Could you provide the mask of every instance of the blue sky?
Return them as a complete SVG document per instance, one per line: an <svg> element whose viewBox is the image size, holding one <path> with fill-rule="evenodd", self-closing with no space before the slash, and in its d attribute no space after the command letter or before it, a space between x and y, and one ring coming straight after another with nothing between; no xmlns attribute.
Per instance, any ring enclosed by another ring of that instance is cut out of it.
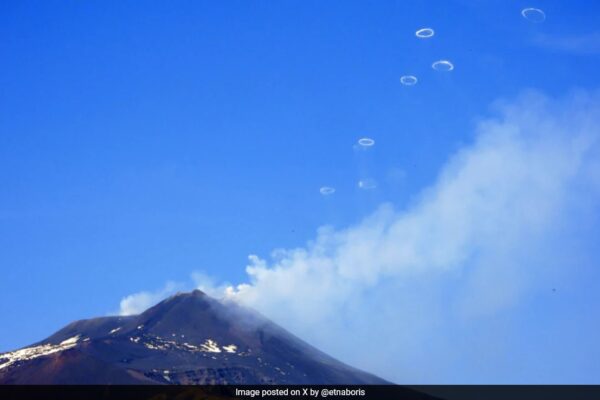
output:
<svg viewBox="0 0 600 400"><path fill-rule="evenodd" d="M72 320L105 314L118 308L121 298L143 290L160 290L167 281L188 282L194 270L231 284L247 282L248 254L267 258L274 248L295 248L314 238L318 227L328 224L338 229L357 225L385 202L400 210L411 207L424 189L431 186L452 155L476 141L476 124L490 115L490 106L499 99L515 99L527 89L537 89L550 99L563 98L573 90L595 91L600 85L600 6L581 1L567 3L556 1L355 2L288 1L284 2L12 2L0 4L0 269L0 352L37 341ZM590 329L599 325L591 306L600 304L589 277L597 277L594 268L569 272L571 293L556 305L565 316L577 308ZM567 379L597 379L597 371L585 372L585 351L598 352L587 338L560 336L572 351L560 357L560 363L579 357ZM596 226L567 227L575 254L591 266L599 259L589 245ZM523 331L550 318L536 311L547 303L531 294L532 298L510 317ZM539 370L534 363L523 366L531 380L559 377L559 366ZM548 18L542 23L531 23L519 14L524 7L541 7ZM460 368L438 376L449 381L468 379L477 368ZM366 153L353 149L358 138L371 136L377 144ZM448 73L431 70L432 61L450 59L456 68ZM437 35L427 40L416 39L413 32L422 27L433 27ZM375 178L378 189L366 191L357 188L358 179ZM501 372L483 369L479 382L494 374L510 380L509 367ZM401 86L399 77L408 74L419 77L417 86ZM336 187L335 195L323 197L318 189L324 185ZM530 361L540 355L532 350Z"/></svg>

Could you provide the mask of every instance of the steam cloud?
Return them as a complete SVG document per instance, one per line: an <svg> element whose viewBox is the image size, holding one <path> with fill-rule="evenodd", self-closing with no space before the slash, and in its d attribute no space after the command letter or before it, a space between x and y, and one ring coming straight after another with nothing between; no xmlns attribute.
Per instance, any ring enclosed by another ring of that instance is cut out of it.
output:
<svg viewBox="0 0 600 400"><path fill-rule="evenodd" d="M343 230L321 227L315 239L302 248L275 250L268 261L252 254L247 271L250 282L213 291L252 307L324 351L348 363L399 383L494 383L545 382L562 369L565 382L574 382L568 373L587 366L575 356L568 367L559 347L573 338L573 332L548 321L586 318L586 324L599 327L597 318L576 315L568 306L558 307L551 296L556 283L576 282L587 267L586 257L596 250L589 233L594 231L600 188L600 95L581 92L556 101L534 92L528 92L511 102L499 102L495 106L498 117L479 122L474 142L450 158L435 182L402 211L385 204L359 224ZM577 352L588 344L599 352L591 333L581 336L580 347L567 347ZM539 340L538 334L553 340Z"/></svg>
<svg viewBox="0 0 600 400"><path fill-rule="evenodd" d="M143 291L127 296L120 301L120 308L118 314L121 315L133 315L138 314L146 310L177 290L182 286L174 282L167 282L163 289L153 292Z"/></svg>

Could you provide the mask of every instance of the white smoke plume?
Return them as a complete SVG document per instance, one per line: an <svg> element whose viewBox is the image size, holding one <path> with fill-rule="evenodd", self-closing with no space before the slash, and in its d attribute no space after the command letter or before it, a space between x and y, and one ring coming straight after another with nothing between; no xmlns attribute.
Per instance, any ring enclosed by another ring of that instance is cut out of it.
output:
<svg viewBox="0 0 600 400"><path fill-rule="evenodd" d="M177 289L182 287L182 285L174 282L167 282L163 288L157 291L152 292L148 291L143 291L127 296L120 301L120 307L118 314L123 316L139 314L175 292Z"/></svg>
<svg viewBox="0 0 600 400"><path fill-rule="evenodd" d="M519 382L517 370L499 371L489 365L506 359L500 351L515 352L520 342L509 344L502 342L502 333L517 335L519 328L500 321L518 312L519 305L538 289L556 281L564 271L564 261L591 242L584 235L584 226L597 208L600 183L600 97L596 94L577 93L559 101L554 101L531 91L513 102L496 103L497 118L483 121L479 124L474 142L451 157L434 184L426 190L407 209L397 210L386 204L358 225L341 230L326 227L319 229L316 239L303 248L274 251L269 262L252 254L247 271L250 282L226 289L226 296L253 307L323 350L343 360L397 382L426 383ZM524 381L545 380L544 375L523 375Z"/></svg>
<svg viewBox="0 0 600 400"><path fill-rule="evenodd" d="M600 376L600 368L587 364L586 352L600 353L592 328L600 328L598 318L584 311L566 289L583 286L582 277L587 276L598 256L592 234L597 231L597 215L600 192L600 95L580 92L557 101L530 91L512 102L498 102L494 107L496 117L480 121L473 142L451 157L434 183L400 211L386 204L355 226L346 229L320 228L315 239L302 248L276 250L268 261L252 254L247 270L249 283L211 290L252 307L320 349L352 365L400 383L552 383L558 375L565 383L590 382L579 372L587 367L588 376ZM563 321L588 329L589 334L573 332ZM600 305L600 296L590 296L586 301ZM133 301L125 299L121 307L128 309ZM563 295L563 305L553 300ZM207 280L200 276L205 291Z"/></svg>

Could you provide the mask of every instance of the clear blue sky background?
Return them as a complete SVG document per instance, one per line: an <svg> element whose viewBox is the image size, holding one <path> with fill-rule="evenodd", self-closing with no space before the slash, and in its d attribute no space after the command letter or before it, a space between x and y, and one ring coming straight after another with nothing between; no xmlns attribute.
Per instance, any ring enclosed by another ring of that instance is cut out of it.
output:
<svg viewBox="0 0 600 400"><path fill-rule="evenodd" d="M600 82L598 53L567 52L535 45L538 35L586 35L600 26L600 3L585 1L471 1L302 1L257 2L149 1L2 1L0 7L0 352L38 341L71 320L100 315L118 308L118 300L132 292L161 288L166 280L186 281L191 271L201 271L225 281L244 282L248 253L267 255L273 248L301 246L325 222L341 228L358 220L386 200L400 207L431 182L450 153L472 139L474 124L497 98L514 96L526 88L537 88L552 96L577 88L596 89ZM520 16L521 8L540 6L548 16L543 24L533 24ZM357 158L352 145L364 135L377 141L368 158ZM432 71L431 63L440 58L452 60L457 68L449 74ZM380 183L376 191L360 191L355 184L366 173ZM427 41L415 40L414 31L423 26L435 27L436 37ZM414 88L401 86L399 76L414 73L420 80ZM318 193L322 185L336 186L336 195L325 198Z"/></svg>

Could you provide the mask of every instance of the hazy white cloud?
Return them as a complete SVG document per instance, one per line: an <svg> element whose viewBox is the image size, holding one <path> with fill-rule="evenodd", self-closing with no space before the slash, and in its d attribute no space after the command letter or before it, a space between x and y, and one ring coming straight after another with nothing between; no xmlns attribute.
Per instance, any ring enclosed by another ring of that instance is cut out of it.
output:
<svg viewBox="0 0 600 400"><path fill-rule="evenodd" d="M596 94L578 93L557 102L531 91L515 101L495 104L497 118L480 121L474 142L451 157L434 184L424 191L406 210L395 210L387 204L355 226L340 230L322 227L315 239L302 248L275 251L269 261L252 254L247 271L250 282L226 289L226 296L253 307L322 349L352 364L401 382L426 382L515 381L516 371L493 375L486 369L507 355L498 352L506 332L495 325L499 316L508 315L536 288L552 282L564 259L574 252L572 244L577 243L579 252L591 239L578 235L577 227L584 225L598 203L600 118L600 100ZM571 232L571 237L563 237L565 231Z"/></svg>
<svg viewBox="0 0 600 400"><path fill-rule="evenodd" d="M162 289L153 292L149 291L143 291L127 296L120 301L120 308L118 312L119 315L135 315L144 311L175 292L181 285L174 282L168 282Z"/></svg>
<svg viewBox="0 0 600 400"><path fill-rule="evenodd" d="M227 283L220 282L215 278L202 272L196 271L191 274L191 278L194 284L194 287L213 297L219 298L223 297L223 295L227 290L230 285Z"/></svg>
<svg viewBox="0 0 600 400"><path fill-rule="evenodd" d="M268 260L251 254L247 282L234 286L219 285L201 274L192 278L202 290L249 305L322 350L346 362L400 383L514 383L569 382L580 382L581 371L588 371L588 376L600 376L600 369L587 361L600 352L594 332L600 329L598 318L581 310L598 310L589 303L600 305L600 295L586 294L584 303L558 303L544 293L554 293L548 288L575 281L574 287L580 288L584 266L598 259L595 240L600 192L600 95L580 92L556 101L531 91L510 102L494 104L495 117L480 121L473 142L449 158L435 182L414 198L410 206L400 210L385 204L357 225L342 229L320 227L315 238L302 248L275 250ZM136 312L163 296L158 293L139 293L122 300L121 309L126 313ZM576 290L569 299L578 299Z"/></svg>
<svg viewBox="0 0 600 400"><path fill-rule="evenodd" d="M584 55L591 55L600 54L600 32L593 32L589 33L576 35L558 35L540 34L534 38L534 43L539 46L552 50Z"/></svg>

